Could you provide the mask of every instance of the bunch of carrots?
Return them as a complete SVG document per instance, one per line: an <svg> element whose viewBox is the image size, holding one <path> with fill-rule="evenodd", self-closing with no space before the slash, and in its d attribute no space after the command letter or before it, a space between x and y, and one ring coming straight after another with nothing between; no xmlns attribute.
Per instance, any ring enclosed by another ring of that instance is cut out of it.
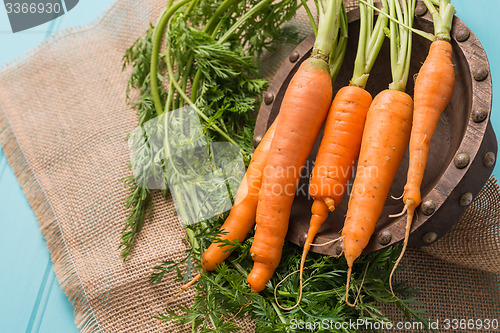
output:
<svg viewBox="0 0 500 333"><path fill-rule="evenodd" d="M205 270L212 271L228 257L231 249L222 240L243 242L251 228L256 224L255 235L250 252L255 265L247 278L250 288L257 293L264 290L280 261L293 201L302 170L324 125L324 133L311 177L309 191L314 200L311 210L312 215L300 265L300 289L296 305L300 303L302 292L302 275L307 255L320 228L330 212L335 210L343 199L354 166L357 160L357 171L349 201L342 236L336 241L341 243L348 267L345 302L353 307L356 303L349 300L352 265L367 245L382 211L397 171L409 144L409 166L401 216L407 213L407 223L402 253L394 266L391 277L406 248L415 211L421 200L420 190L428 155L430 142L441 114L451 99L454 85L454 72L451 56L450 31L455 10L448 0L423 0L433 17L435 30L433 35L413 29L413 23L416 0L381 0L382 8L374 7L373 0L360 0L360 33L354 70L350 85L341 89L334 94L332 84L344 58L347 34L347 22L342 0L318 0L319 22L317 29L312 21L317 36L311 56L302 63L290 83L283 99L279 115L269 129L254 153L244 179L237 192L235 204L220 231L220 241L213 243L203 254L201 264ZM391 68L393 81L388 88L373 98L365 89L368 77L387 34L390 40ZM416 79L413 99L405 92L409 73L413 32L432 41L429 53ZM182 289L195 283L199 275ZM375 11L380 13L375 22ZM341 169L349 172L333 172Z"/></svg>

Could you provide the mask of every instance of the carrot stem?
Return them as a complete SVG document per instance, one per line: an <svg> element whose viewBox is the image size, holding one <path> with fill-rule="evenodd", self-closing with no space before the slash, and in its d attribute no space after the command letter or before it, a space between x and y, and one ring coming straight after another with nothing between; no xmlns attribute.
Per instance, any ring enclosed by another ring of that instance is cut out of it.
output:
<svg viewBox="0 0 500 333"><path fill-rule="evenodd" d="M431 41L431 42L435 40L436 38L434 35L418 29L416 29L408 25L387 13L385 13L380 9L373 5L371 5L364 0L358 0L359 2L364 4L376 11L380 14L386 17L392 22L394 22L398 24L406 29L411 31L416 34Z"/></svg>
<svg viewBox="0 0 500 333"><path fill-rule="evenodd" d="M230 6L237 0L225 0L217 9L207 23L203 29L204 32L208 32L213 31L215 26L214 25L219 22L219 18L221 14L225 13Z"/></svg>
<svg viewBox="0 0 500 333"><path fill-rule="evenodd" d="M237 29L251 17L256 13L267 6L272 0L263 0L253 7L248 11L230 28L227 31L218 41L219 45L227 41Z"/></svg>
<svg viewBox="0 0 500 333"><path fill-rule="evenodd" d="M175 78L173 74L173 67L171 62L170 49L170 45L167 44L165 54L168 76L169 74L169 79L172 83L180 96L194 109L201 118L207 122L209 122L209 118L200 110L198 108L185 93L179 85ZM228 141L236 145L238 144L226 133L219 127L214 124L209 125Z"/></svg>
<svg viewBox="0 0 500 333"><path fill-rule="evenodd" d="M374 10L365 4L360 2L359 6L360 10L360 33L358 43L358 47L353 74L350 84L364 89L366 85L371 70L382 46L385 36L384 28L387 27L388 20L386 16L379 15L374 28L373 23ZM387 0L382 0L382 12L388 12ZM373 0L368 0L368 3L373 6Z"/></svg>
<svg viewBox="0 0 500 333"><path fill-rule="evenodd" d="M306 11L307 14L312 28L315 36L317 36L318 32L316 24L314 18L310 9L308 5L307 4L306 0L301 0L301 2Z"/></svg>
<svg viewBox="0 0 500 333"><path fill-rule="evenodd" d="M436 38L445 40L450 42L451 38L450 33L452 27L453 17L456 11L453 5L451 5L450 0L441 0L439 5L440 9L438 13L433 1L429 0L423 0L426 6L431 14L433 18L434 26L434 33Z"/></svg>
<svg viewBox="0 0 500 333"><path fill-rule="evenodd" d="M351 79L351 84L355 81L362 80L366 82L360 82L354 85L361 87L365 87L367 78L363 80L365 75L365 52L367 41L369 38L369 22L366 21L369 16L369 11L367 10L367 6L361 3L359 4L360 18L360 30L358 42L358 46L352 80ZM373 0L369 0L372 4L373 4Z"/></svg>
<svg viewBox="0 0 500 333"><path fill-rule="evenodd" d="M406 29L404 29L393 21L391 21L390 24L391 56L391 67L393 82L389 85L389 89L396 90L404 92L406 89L409 71L412 46L412 33ZM415 5L416 5L416 0L402 0L403 11L398 0L393 0L389 2L389 9L391 16L397 16L399 20L403 20L404 24L410 27L413 25Z"/></svg>
<svg viewBox="0 0 500 333"><path fill-rule="evenodd" d="M283 316L276 303L275 302L271 302L272 306L276 313L277 313L278 317L283 324L287 324L287 322L285 318Z"/></svg>
<svg viewBox="0 0 500 333"><path fill-rule="evenodd" d="M217 42L219 44L225 43L240 26L244 23L257 12L269 4L273 0L263 0L253 7L247 12L236 22L235 22ZM191 92L191 97L190 101L194 103L196 101L197 93L199 82L201 78L201 71L202 70L198 69L193 80Z"/></svg>
<svg viewBox="0 0 500 333"><path fill-rule="evenodd" d="M239 273L246 277L247 275L248 277L248 272L238 263L233 261L231 261L231 263Z"/></svg>
<svg viewBox="0 0 500 333"><path fill-rule="evenodd" d="M161 99L158 88L158 67L159 53L161 41L163 36L163 32L167 24L171 17L178 9L191 0L183 0L172 6L168 6L160 18L154 30L153 37L153 41L150 76L151 93L156 111L158 116L164 113Z"/></svg>
<svg viewBox="0 0 500 333"><path fill-rule="evenodd" d="M343 4L342 0L324 0L319 2L320 6L318 31L314 45L312 57L317 57L326 60L328 59L336 43L340 24L340 17L339 19Z"/></svg>
<svg viewBox="0 0 500 333"><path fill-rule="evenodd" d="M335 80L339 72L344 59L347 45L348 35L348 25L347 14L344 6L342 3L342 11L340 17L340 24L339 29L340 31L338 39L334 44L333 51L330 56L329 62L330 72L332 79L332 84Z"/></svg>

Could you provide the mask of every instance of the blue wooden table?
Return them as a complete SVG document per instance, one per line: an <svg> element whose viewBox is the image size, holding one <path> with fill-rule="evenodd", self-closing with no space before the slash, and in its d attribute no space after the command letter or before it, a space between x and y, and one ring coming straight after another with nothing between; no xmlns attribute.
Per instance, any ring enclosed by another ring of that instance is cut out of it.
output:
<svg viewBox="0 0 500 333"><path fill-rule="evenodd" d="M41 235L37 221L0 147L0 234L2 238L0 245L0 332L5 333L30 332L53 333L64 333L79 332L74 323L73 308L56 281L48 250ZM81 0L75 8L55 20L23 32L13 34L10 28L5 7L0 3L0 65L15 59L31 49L56 32L70 27L90 24L95 20L112 4L113 0Z"/></svg>
<svg viewBox="0 0 500 333"><path fill-rule="evenodd" d="M21 332L66 333L77 332L74 322L73 309L56 281L48 251L41 235L37 221L12 171L0 148L0 234L2 238L0 245L0 332L13 333ZM73 10L53 21L20 33L13 34L10 29L4 6L0 3L0 66L14 59L38 44L55 32L69 27L88 24L96 18L111 4L113 0L82 0ZM500 96L500 85L496 85L495 78L500 78L500 42L497 35L500 30L500 21L497 16L497 10L500 10L500 0L452 0L456 7L460 18L472 29L482 43L489 57L493 81L493 122L496 132L500 134L500 103L495 96ZM494 172L498 176L499 167Z"/></svg>

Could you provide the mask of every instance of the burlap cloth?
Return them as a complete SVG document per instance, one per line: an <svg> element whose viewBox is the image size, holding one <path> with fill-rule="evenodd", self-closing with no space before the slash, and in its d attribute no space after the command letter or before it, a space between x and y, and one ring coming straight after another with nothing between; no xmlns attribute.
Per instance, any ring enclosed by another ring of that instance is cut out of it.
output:
<svg viewBox="0 0 500 333"><path fill-rule="evenodd" d="M91 26L63 33L48 41L26 56L3 69L0 74L0 143L37 217L51 253L57 280L75 307L75 322L82 332L157 332L161 331L184 332L186 328L161 322L151 317L163 311L166 300L177 291L178 285L172 284L173 276L166 276L163 283L154 286L147 283L152 268L164 260L180 260L185 248L182 240L185 234L175 214L172 201L155 194L154 210L137 239L135 248L127 261L122 262L118 248L121 229L127 214L123 201L128 194L119 179L131 173L126 167L129 157L125 136L137 126L136 114L125 101L125 89L129 72L122 72L122 57L126 49L157 17L166 3L162 0L121 0L111 7L101 19ZM498 318L500 313L500 269L499 190L495 181L490 181L483 192L449 234L432 246L422 250L409 250L404 261L404 269L397 279L407 281L422 292L421 298L431 318ZM294 46L289 45L266 57L264 67L269 77ZM310 32L302 11L297 22L305 35ZM193 295L187 291L177 302L187 302ZM242 322L245 332L252 331L251 321ZM387 307L389 317L397 318L399 312Z"/></svg>

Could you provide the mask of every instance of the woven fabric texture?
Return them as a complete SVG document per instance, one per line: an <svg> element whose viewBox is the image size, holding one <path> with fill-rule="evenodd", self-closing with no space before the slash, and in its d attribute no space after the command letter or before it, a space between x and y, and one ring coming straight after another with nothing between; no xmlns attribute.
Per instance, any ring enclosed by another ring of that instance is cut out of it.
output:
<svg viewBox="0 0 500 333"><path fill-rule="evenodd" d="M168 299L177 292L179 285L172 284L173 275L166 276L163 283L154 286L147 283L152 268L165 260L180 260L186 247L183 241L185 231L179 222L171 199L164 199L158 192L154 196L154 209L137 239L135 248L126 262L121 261L119 249L120 231L127 216L124 201L128 194L120 180L131 173L127 166L129 157L126 136L137 126L137 115L126 102L125 89L130 72L122 70L122 58L125 51L147 28L150 22L155 22L166 2L158 0L119 0L92 26L66 32L46 42L30 54L3 69L0 73L0 143L36 215L50 251L57 279L75 307L76 323L82 332L185 332L189 328L161 322L151 317L163 311ZM404 268L397 278L409 281L422 291L422 300L433 318L491 318L500 313L499 262L499 189L492 180L461 220L446 237L424 250L409 250L404 261ZM275 73L282 60L293 49L293 45L285 45L275 53L266 55L263 71L268 78ZM294 22L306 36L310 31L303 11ZM194 295L189 291L180 296L172 306L188 302ZM240 322L245 333L254 330L250 320ZM389 316L396 316L397 311L387 308Z"/></svg>

